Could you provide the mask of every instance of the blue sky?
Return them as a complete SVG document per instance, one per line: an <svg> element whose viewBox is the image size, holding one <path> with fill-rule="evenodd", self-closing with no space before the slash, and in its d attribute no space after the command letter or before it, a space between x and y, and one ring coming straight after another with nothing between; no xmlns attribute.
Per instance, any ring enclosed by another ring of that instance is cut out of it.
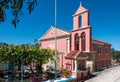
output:
<svg viewBox="0 0 120 82"><path fill-rule="evenodd" d="M120 21L119 23L120 17L120 5L119 7L120 1L118 0L79 0L57 0L57 27L59 27L66 30L72 30L73 27L71 26L73 25L72 21L72 16L76 11L80 4L80 1L82 2L82 5L86 8L90 10L90 24L92 27L92 34L93 38L107 42L111 44L115 49L120 50L120 45L119 47L120 41ZM10 21L12 16L10 15L10 11L7 12L7 18L6 22L0 24L0 42L6 42L10 44L24 44L28 43L32 44L34 43L34 39L38 39L51 27L49 26L54 26L54 0L38 0L38 4L30 16L25 8L24 11L24 15L20 18L22 22L18 23L16 30L13 26Z"/></svg>

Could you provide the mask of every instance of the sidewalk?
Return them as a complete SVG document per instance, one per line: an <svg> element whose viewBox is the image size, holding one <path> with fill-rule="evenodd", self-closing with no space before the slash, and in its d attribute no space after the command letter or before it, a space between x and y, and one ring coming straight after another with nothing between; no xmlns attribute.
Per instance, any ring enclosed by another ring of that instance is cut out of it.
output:
<svg viewBox="0 0 120 82"><path fill-rule="evenodd" d="M120 66L116 66L114 67L108 68L102 71L93 73L95 75L97 76L95 77L85 81L86 82L120 82Z"/></svg>

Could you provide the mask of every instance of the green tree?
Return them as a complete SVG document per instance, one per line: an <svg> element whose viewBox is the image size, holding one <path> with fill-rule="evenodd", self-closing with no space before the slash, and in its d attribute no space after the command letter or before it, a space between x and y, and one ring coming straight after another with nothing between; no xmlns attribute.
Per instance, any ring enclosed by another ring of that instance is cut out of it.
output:
<svg viewBox="0 0 120 82"><path fill-rule="evenodd" d="M6 43L0 43L0 61L8 62L7 61L7 55L9 51L9 45Z"/></svg>
<svg viewBox="0 0 120 82"><path fill-rule="evenodd" d="M33 62L37 63L38 64L37 67L38 75L41 75L42 73L42 65L49 62L49 61L54 59L53 56L54 58L54 53L55 51L51 49L47 48L48 49L40 49L40 47L35 45L26 44L22 45L14 45L16 44L9 45L5 43L0 43L0 61L8 61L12 63L17 66L19 65L18 60L22 59L23 61L24 59L25 65L29 65ZM30 66L32 73L34 73L33 68L32 70L32 66L31 68Z"/></svg>
<svg viewBox="0 0 120 82"><path fill-rule="evenodd" d="M48 48L49 49L39 49L41 50L37 49L36 52L37 50L36 55L35 57L37 58L35 58L38 64L37 67L38 75L41 75L42 73L42 69L43 71L42 65L49 62L51 60L53 60L54 50L52 50Z"/></svg>
<svg viewBox="0 0 120 82"><path fill-rule="evenodd" d="M117 62L120 58L120 51L115 51L114 55L113 53L113 58L117 60Z"/></svg>
<svg viewBox="0 0 120 82"><path fill-rule="evenodd" d="M113 48L111 49L112 57L112 58L117 60L117 62L120 58L120 51L118 51Z"/></svg>
<svg viewBox="0 0 120 82"><path fill-rule="evenodd" d="M23 14L23 9L27 4L27 8L29 12L29 15L33 10L35 5L37 5L37 0L0 0L0 23L3 22L7 19L6 14L7 14L7 10L11 10L12 13L11 13L13 16L12 23L16 29L16 25L20 20L20 18Z"/></svg>

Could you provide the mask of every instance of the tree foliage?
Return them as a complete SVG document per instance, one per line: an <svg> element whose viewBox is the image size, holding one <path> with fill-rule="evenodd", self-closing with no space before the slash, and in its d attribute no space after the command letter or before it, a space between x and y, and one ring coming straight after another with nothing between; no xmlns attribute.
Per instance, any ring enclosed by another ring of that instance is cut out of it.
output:
<svg viewBox="0 0 120 82"><path fill-rule="evenodd" d="M23 13L23 8L24 8L26 3L27 7L27 8L29 12L29 14L32 12L35 6L36 4L37 6L37 0L0 0L0 23L3 22L7 19L6 14L7 14L7 10L11 10L13 16L12 23L16 29L16 24L21 20L19 18L23 15L24 11Z"/></svg>
<svg viewBox="0 0 120 82"><path fill-rule="evenodd" d="M113 48L111 49L112 53L111 51L112 55L112 58L118 60L120 59L120 51L118 51Z"/></svg>
<svg viewBox="0 0 120 82"><path fill-rule="evenodd" d="M18 66L18 61L21 59L25 61L23 62L27 65L31 64L31 62L35 62L38 63L39 67L39 71L41 71L38 73L42 73L42 65L48 62L50 61L48 60L53 60L54 50L48 49L50 48L46 49L40 49L38 45L32 45L28 44L20 45L14 45L16 44L9 45L6 43L0 43L0 61L5 61L3 62L9 61L15 65Z"/></svg>

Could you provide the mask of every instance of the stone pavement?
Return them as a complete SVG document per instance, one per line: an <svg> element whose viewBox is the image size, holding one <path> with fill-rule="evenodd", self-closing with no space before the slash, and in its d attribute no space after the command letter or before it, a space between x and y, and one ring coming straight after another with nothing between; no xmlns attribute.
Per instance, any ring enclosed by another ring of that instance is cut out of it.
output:
<svg viewBox="0 0 120 82"><path fill-rule="evenodd" d="M97 75L97 76L88 80L84 81L87 82L120 82L120 65L118 66L117 66L110 68L104 70L99 72L98 72L93 73Z"/></svg>
<svg viewBox="0 0 120 82"><path fill-rule="evenodd" d="M19 80L0 80L0 82L33 82L29 79L24 79L23 81Z"/></svg>

